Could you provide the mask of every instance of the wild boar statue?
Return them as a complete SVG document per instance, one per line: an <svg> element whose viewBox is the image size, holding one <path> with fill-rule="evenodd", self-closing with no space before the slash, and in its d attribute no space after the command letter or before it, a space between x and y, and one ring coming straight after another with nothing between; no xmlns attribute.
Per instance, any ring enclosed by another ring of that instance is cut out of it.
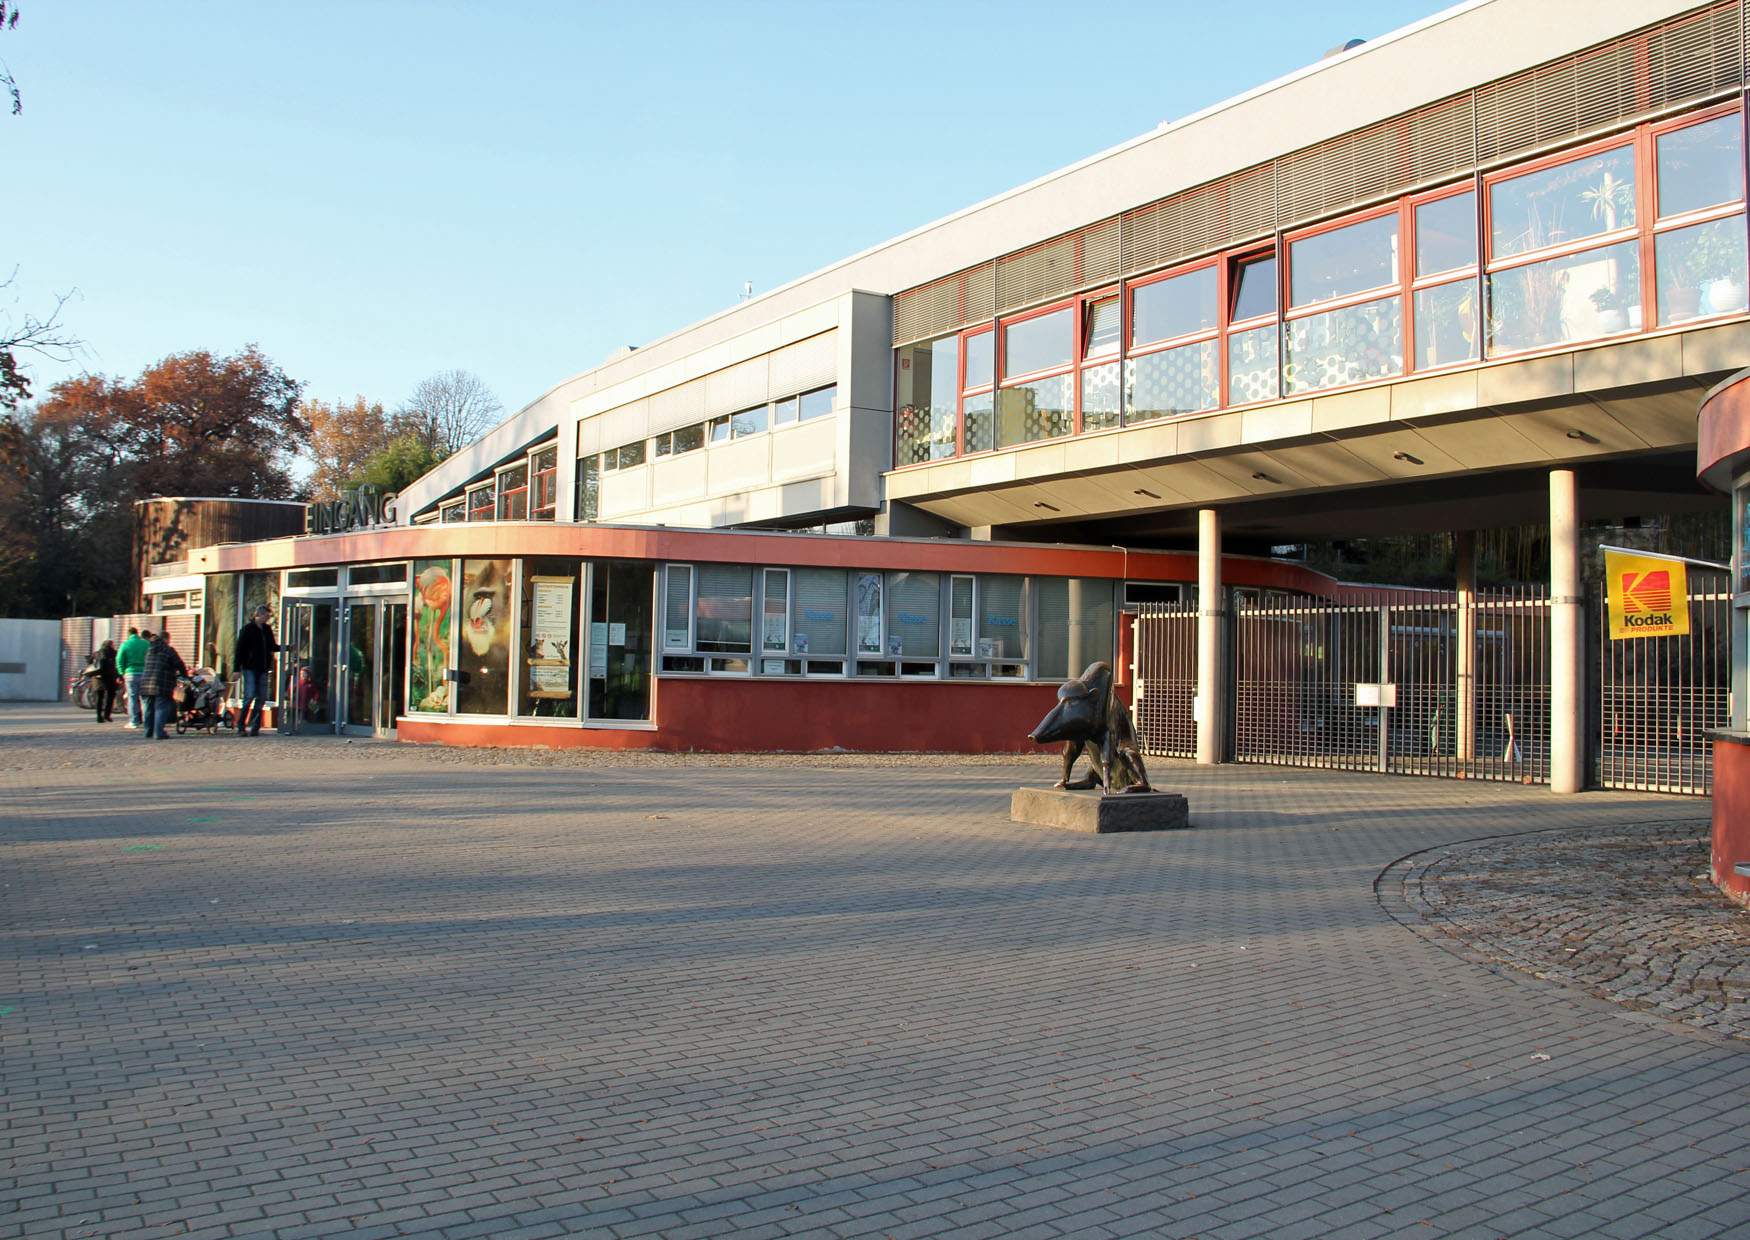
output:
<svg viewBox="0 0 1750 1240"><path fill-rule="evenodd" d="M1028 736L1038 744L1065 742L1062 777L1055 786L1066 789L1103 788L1106 793L1151 791L1130 713L1115 694L1111 667L1104 662L1095 662L1078 677L1063 684L1057 693L1058 703ZM1090 771L1078 780L1070 780L1076 760L1085 748L1088 752Z"/></svg>

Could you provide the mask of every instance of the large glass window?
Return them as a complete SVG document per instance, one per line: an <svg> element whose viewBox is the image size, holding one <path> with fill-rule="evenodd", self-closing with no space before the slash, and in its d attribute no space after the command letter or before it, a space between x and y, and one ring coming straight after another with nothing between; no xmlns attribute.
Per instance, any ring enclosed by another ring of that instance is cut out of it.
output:
<svg viewBox="0 0 1750 1240"><path fill-rule="evenodd" d="M789 569L769 568L763 572L762 603L761 647L763 651L782 652L789 650Z"/></svg>
<svg viewBox="0 0 1750 1240"><path fill-rule="evenodd" d="M1636 224L1636 180L1633 147L1626 145L1495 182L1490 187L1490 254L1496 260L1547 248L1632 227Z"/></svg>
<svg viewBox="0 0 1750 1240"><path fill-rule="evenodd" d="M968 390L990 385L994 378L994 335L989 329L968 335L965 339L965 365L964 384Z"/></svg>
<svg viewBox="0 0 1750 1240"><path fill-rule="evenodd" d="M1290 394L1368 381L1403 373L1403 329L1400 296L1393 296L1290 320L1284 369L1285 391Z"/></svg>
<svg viewBox="0 0 1750 1240"><path fill-rule="evenodd" d="M1126 421L1134 423L1212 408L1219 404L1219 353L1216 341L1212 339L1146 354L1127 361Z"/></svg>
<svg viewBox="0 0 1750 1240"><path fill-rule="evenodd" d="M651 627L653 566L648 563L604 559L593 564L590 608L589 689L588 716L595 720L641 721L650 719Z"/></svg>
<svg viewBox="0 0 1750 1240"><path fill-rule="evenodd" d="M798 421L799 401L798 396L787 396L774 401L773 425L784 425Z"/></svg>
<svg viewBox="0 0 1750 1240"><path fill-rule="evenodd" d="M1004 325L1003 358L1003 372L1005 377L1030 374L1069 365L1074 358L1073 309L1067 308Z"/></svg>
<svg viewBox="0 0 1750 1240"><path fill-rule="evenodd" d="M1084 430L1109 429L1120 425L1122 389L1122 368L1119 362L1110 362L1101 365L1085 367L1080 373L1082 422Z"/></svg>
<svg viewBox="0 0 1750 1240"><path fill-rule="evenodd" d="M760 405L731 415L730 422L731 437L736 438L762 433L767 429L768 406Z"/></svg>
<svg viewBox="0 0 1750 1240"><path fill-rule="evenodd" d="M1657 198L1655 250L1657 316L1662 325L1746 310L1746 239L1744 209L1744 175L1740 120L1736 110L1712 119L1656 134Z"/></svg>
<svg viewBox="0 0 1750 1240"><path fill-rule="evenodd" d="M952 336L899 349L896 376L896 464L904 465L952 457L956 450L956 416L958 385L958 337Z"/></svg>
<svg viewBox="0 0 1750 1240"><path fill-rule="evenodd" d="M521 669L517 713L525 717L574 718L577 713L577 672L580 563L575 559L543 558L524 560L520 628Z"/></svg>
<svg viewBox="0 0 1750 1240"><path fill-rule="evenodd" d="M412 565L414 594L412 609L412 645L409 667L408 705L411 712L445 714L449 712L449 682L446 676L452 650L453 614L452 586L454 565L450 559L415 560Z"/></svg>
<svg viewBox="0 0 1750 1240"><path fill-rule="evenodd" d="M999 391L996 421L996 447L1007 447L1069 434L1073 428L1073 376L1066 374L1004 388Z"/></svg>
<svg viewBox="0 0 1750 1240"><path fill-rule="evenodd" d="M694 629L695 649L704 652L747 654L751 649L753 606L753 569L744 565L705 565L696 566L697 580Z"/></svg>
<svg viewBox="0 0 1750 1240"><path fill-rule="evenodd" d="M1277 346L1278 328L1274 323L1267 326L1231 333L1228 338L1228 400L1232 405L1275 399L1279 395Z"/></svg>
<svg viewBox="0 0 1750 1240"><path fill-rule="evenodd" d="M965 450L970 453L992 450L995 445L995 433L994 394L987 391L977 395L967 395L963 401L963 412L965 428Z"/></svg>
<svg viewBox="0 0 1750 1240"><path fill-rule="evenodd" d="M1489 278L1489 342L1491 353L1522 351L1608 335L1640 326L1639 243L1632 240L1580 253L1516 266L1492 273Z"/></svg>
<svg viewBox="0 0 1750 1240"><path fill-rule="evenodd" d="M1020 661L1027 657L1027 633L1025 577L1004 575L980 575L978 589L980 609L976 654L979 659Z"/></svg>
<svg viewBox="0 0 1750 1240"><path fill-rule="evenodd" d="M509 663L511 636L511 559L464 560L463 564L462 637L458 653L459 682L457 696L459 713L505 715L509 708Z"/></svg>
<svg viewBox="0 0 1750 1240"><path fill-rule="evenodd" d="M1296 308L1381 288L1398 283L1398 219L1396 211L1295 240L1290 243L1290 305Z"/></svg>
<svg viewBox="0 0 1750 1240"><path fill-rule="evenodd" d="M1476 360L1478 356L1477 306L1475 277L1418 290L1414 294L1416 361L1419 368L1428 369Z"/></svg>
<svg viewBox="0 0 1750 1240"><path fill-rule="evenodd" d="M862 572L856 574L854 579L856 600L857 648L859 654L880 655L884 653L882 638L883 578L879 572Z"/></svg>
<svg viewBox="0 0 1750 1240"><path fill-rule="evenodd" d="M1275 312L1277 305L1277 266L1275 257L1271 255L1246 259L1235 263L1233 267L1231 302L1231 321L1237 323Z"/></svg>
<svg viewBox="0 0 1750 1240"><path fill-rule="evenodd" d="M1415 274L1420 278L1474 267L1477 259L1477 225L1475 195L1469 190L1420 203L1415 212L1416 255Z"/></svg>
<svg viewBox="0 0 1750 1240"><path fill-rule="evenodd" d="M468 521L473 522L489 522L493 520L496 502L496 496L493 484L490 483L467 492Z"/></svg>
<svg viewBox="0 0 1750 1240"><path fill-rule="evenodd" d="M799 399L799 418L804 421L828 415L832 413L836 398L836 384L802 394Z"/></svg>
<svg viewBox="0 0 1750 1240"><path fill-rule="evenodd" d="M793 571L792 632L792 648L798 655L843 657L847 652L847 623L848 573L842 569L799 568Z"/></svg>
<svg viewBox="0 0 1750 1240"><path fill-rule="evenodd" d="M1207 265L1191 272L1136 286L1132 289L1132 346L1139 346L1215 330L1217 324L1218 300L1216 284L1218 271L1214 265Z"/></svg>

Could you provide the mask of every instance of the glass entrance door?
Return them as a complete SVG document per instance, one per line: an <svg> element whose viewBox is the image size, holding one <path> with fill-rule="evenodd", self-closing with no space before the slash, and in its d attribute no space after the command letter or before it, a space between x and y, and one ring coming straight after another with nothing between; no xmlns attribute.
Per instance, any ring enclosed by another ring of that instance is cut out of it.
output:
<svg viewBox="0 0 1750 1240"><path fill-rule="evenodd" d="M344 715L341 730L353 735L373 735L377 727L376 699L379 679L380 606L377 602L352 600L346 604L346 621L342 665Z"/></svg>
<svg viewBox="0 0 1750 1240"><path fill-rule="evenodd" d="M592 720L648 721L650 717L650 684L654 575L652 564L620 561L596 561L592 563L589 638L589 679L588 718Z"/></svg>
<svg viewBox="0 0 1750 1240"><path fill-rule="evenodd" d="M336 603L331 599L291 598L283 602L282 630L287 657L282 662L279 727L283 732L333 730L334 702L332 693L335 658L335 627Z"/></svg>
<svg viewBox="0 0 1750 1240"><path fill-rule="evenodd" d="M408 605L404 602L390 602L380 606L380 686L378 695L379 709L377 735L394 736L397 718L405 711L405 686L407 678Z"/></svg>

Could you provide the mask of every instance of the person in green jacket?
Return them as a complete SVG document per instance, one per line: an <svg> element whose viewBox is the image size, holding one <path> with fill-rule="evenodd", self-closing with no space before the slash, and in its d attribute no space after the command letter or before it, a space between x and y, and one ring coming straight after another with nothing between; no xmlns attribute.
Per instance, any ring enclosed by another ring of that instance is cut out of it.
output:
<svg viewBox="0 0 1750 1240"><path fill-rule="evenodd" d="M138 690L139 676L144 667L145 655L149 645L149 634L143 636L135 627L129 627L128 636L116 651L116 668L123 678L127 692L129 720L125 727L135 730L141 726L142 699Z"/></svg>

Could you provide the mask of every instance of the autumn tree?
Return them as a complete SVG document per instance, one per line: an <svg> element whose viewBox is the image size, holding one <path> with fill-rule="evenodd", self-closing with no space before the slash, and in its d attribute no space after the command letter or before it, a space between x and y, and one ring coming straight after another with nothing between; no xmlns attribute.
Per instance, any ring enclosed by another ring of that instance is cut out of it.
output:
<svg viewBox="0 0 1750 1240"><path fill-rule="evenodd" d="M371 461L388 448L395 436L388 417L381 404L367 402L363 396L357 396L350 402L305 400L300 412L310 426L307 453L314 466L308 489L313 498L335 498L360 475Z"/></svg>
<svg viewBox="0 0 1750 1240"><path fill-rule="evenodd" d="M397 493L441 463L443 457L418 433L403 431L376 453L350 479L351 485L369 485L384 491Z"/></svg>
<svg viewBox="0 0 1750 1240"><path fill-rule="evenodd" d="M496 423L503 407L483 381L471 372L454 368L422 380L397 412L397 421L416 431L442 460L478 439Z"/></svg>

